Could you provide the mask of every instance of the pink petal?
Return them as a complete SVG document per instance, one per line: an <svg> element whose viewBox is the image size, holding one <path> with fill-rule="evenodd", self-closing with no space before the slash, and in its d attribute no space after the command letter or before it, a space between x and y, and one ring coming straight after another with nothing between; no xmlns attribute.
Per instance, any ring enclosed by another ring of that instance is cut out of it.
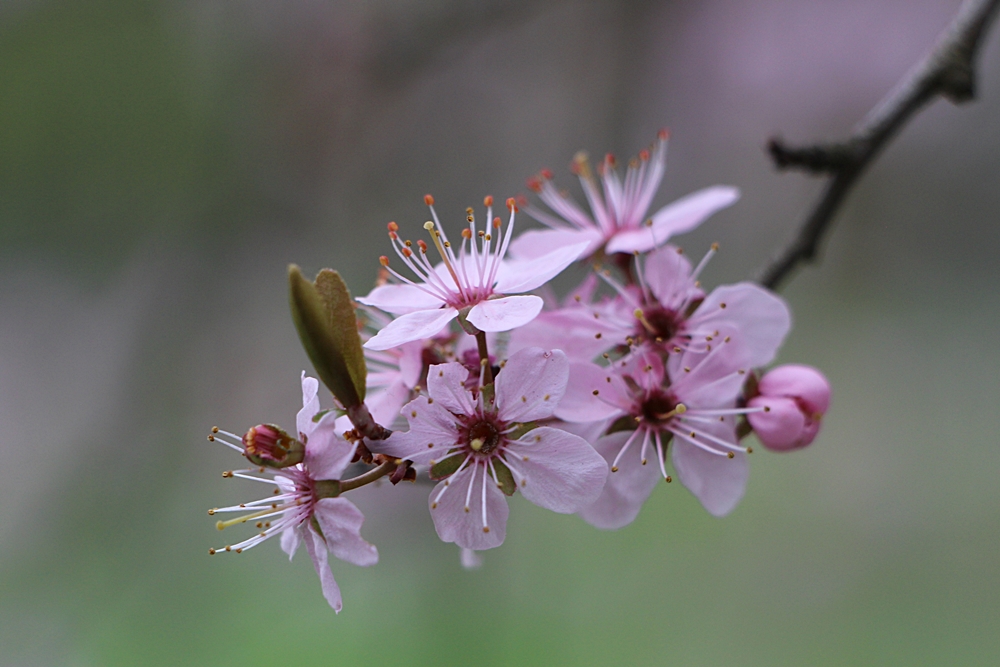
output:
<svg viewBox="0 0 1000 667"><path fill-rule="evenodd" d="M454 446L457 436L455 416L437 402L429 403L428 397L420 396L404 406L403 413L409 421L410 430L406 432L394 431L388 439L377 442L370 442L369 446L378 453L404 459L416 460L421 457L443 458L446 452Z"/></svg>
<svg viewBox="0 0 1000 667"><path fill-rule="evenodd" d="M577 306L541 313L531 322L512 331L507 351L512 352L529 347L540 347L544 349L560 349L573 359L583 361L589 361L615 344L618 339L624 340L629 331L624 331L608 318L595 318L593 309L581 306Z"/></svg>
<svg viewBox="0 0 1000 667"><path fill-rule="evenodd" d="M507 331L526 324L536 317L543 307L543 300L539 297L531 295L520 295L487 300L471 307L467 320L483 332L492 332Z"/></svg>
<svg viewBox="0 0 1000 667"><path fill-rule="evenodd" d="M791 325L791 317L787 304L775 294L753 283L744 282L732 285L720 286L710 293L691 318L691 325L707 329L719 328L721 322L730 322L736 329L735 335L748 354L746 363L750 366L762 366L771 362L789 330Z"/></svg>
<svg viewBox="0 0 1000 667"><path fill-rule="evenodd" d="M652 226L619 232L608 243L607 252L645 252L662 244L674 236L694 229L714 213L735 203L739 197L739 189L727 186L713 186L692 193L663 207L652 216Z"/></svg>
<svg viewBox="0 0 1000 667"><path fill-rule="evenodd" d="M673 379L672 390L677 399L689 408L716 408L731 407L742 390L751 367L747 362L748 354L733 331L720 325L721 335L716 338L715 347L709 352L687 351L680 355L673 355L668 359L669 375ZM731 341L725 342L727 335Z"/></svg>
<svg viewBox="0 0 1000 667"><path fill-rule="evenodd" d="M716 455L705 451L675 435L670 447L673 451L672 461L679 479L710 513L719 517L724 516L732 511L743 497L749 474L749 466L746 454L737 451L733 460L724 455ZM736 436L729 436L734 442Z"/></svg>
<svg viewBox="0 0 1000 667"><path fill-rule="evenodd" d="M566 384L569 377L569 363L565 354L559 350L547 351L540 348L528 348L511 355L496 378L496 402L499 418L507 422L527 422L550 417L566 390Z"/></svg>
<svg viewBox="0 0 1000 667"><path fill-rule="evenodd" d="M305 371L302 371L301 379L303 399L303 408L297 413L297 432L294 437L301 439L303 435L308 436L317 425L311 419L321 410L318 395L318 388L319 384L317 379L306 376Z"/></svg>
<svg viewBox="0 0 1000 667"><path fill-rule="evenodd" d="M313 514L322 530L327 547L337 558L359 566L373 566L378 560L377 548L360 537L360 530L365 517L349 499L339 498L323 498L317 501Z"/></svg>
<svg viewBox="0 0 1000 667"><path fill-rule="evenodd" d="M589 422L607 419L624 415L630 402L620 377L606 369L589 362L571 362L569 377L565 394L556 409L555 416L568 422ZM595 389L599 394L594 394Z"/></svg>
<svg viewBox="0 0 1000 667"><path fill-rule="evenodd" d="M792 398L758 396L748 402L748 406L752 408L768 407L768 411L747 414L747 418L759 440L767 448L778 451L787 451L799 448L811 443L812 439L808 436L806 416Z"/></svg>
<svg viewBox="0 0 1000 667"><path fill-rule="evenodd" d="M493 289L498 293L513 294L525 292L536 288L546 283L583 255L589 247L590 243L584 242L566 246L557 246L547 254L524 260L508 260L503 262L498 271L496 284Z"/></svg>
<svg viewBox="0 0 1000 667"><path fill-rule="evenodd" d="M428 393L434 401L456 415L468 415L473 413L475 405L471 393L465 389L464 383L469 378L469 371L463 364L454 362L433 365L429 368L427 377Z"/></svg>
<svg viewBox="0 0 1000 667"><path fill-rule="evenodd" d="M310 528L306 527L302 531L302 537L320 580L324 597L337 614L342 608L342 600L340 590L328 566L328 559L326 546L323 540Z"/></svg>
<svg viewBox="0 0 1000 667"><path fill-rule="evenodd" d="M504 495L491 478L486 485L486 513L489 532L484 531L482 501L484 476L482 466L476 465L465 469L437 485L429 495L429 504L432 518L439 537L442 541L455 543L461 547L476 550L483 550L500 546L504 540L509 509ZM473 480L469 503L465 503L470 480Z"/></svg>
<svg viewBox="0 0 1000 667"><path fill-rule="evenodd" d="M419 382L424 363L423 356L425 345L424 341L414 341L414 342L400 346L399 369L399 373L407 387L412 388Z"/></svg>
<svg viewBox="0 0 1000 667"><path fill-rule="evenodd" d="M646 283L652 293L665 308L678 308L690 291L696 288L691 276L692 268L690 263L682 253L675 246L667 245L648 255L644 267L644 275Z"/></svg>
<svg viewBox="0 0 1000 667"><path fill-rule="evenodd" d="M334 413L327 413L307 441L304 463L312 479L338 479L343 472L350 463L355 451L355 445L343 439L340 434L344 430L338 430L336 419Z"/></svg>
<svg viewBox="0 0 1000 667"><path fill-rule="evenodd" d="M368 305L393 314L404 314L421 310L427 310L439 308L443 305L443 301L420 288L410 285L391 284L377 287L365 296L356 298L358 302Z"/></svg>
<svg viewBox="0 0 1000 667"><path fill-rule="evenodd" d="M599 529L615 530L630 524L637 516L642 506L661 478L655 452L648 452L648 465L641 464L641 440L643 436L638 434L628 450L618 461L618 471L609 474L603 490L597 500L579 512L583 519ZM602 438L596 442L595 448L609 467L633 432L617 432Z"/></svg>
<svg viewBox="0 0 1000 667"><path fill-rule="evenodd" d="M519 260L534 259L541 257L549 253L551 249L576 245L582 243L587 243L586 248L581 256L589 256L600 248L604 240L599 230L595 229L578 230L574 229L548 229L546 230L531 230L523 233L513 240L509 248L510 254Z"/></svg>
<svg viewBox="0 0 1000 667"><path fill-rule="evenodd" d="M392 321L365 343L364 347L375 350L386 350L410 342L433 336L441 331L449 322L457 317L458 311L450 306L440 309L422 310L402 315Z"/></svg>
<svg viewBox="0 0 1000 667"><path fill-rule="evenodd" d="M376 422L388 427L396 420L404 403L409 399L411 391L402 378L398 378L387 387L374 391L369 390L368 395L365 402Z"/></svg>
<svg viewBox="0 0 1000 667"><path fill-rule="evenodd" d="M289 556L289 560L292 559L300 543L299 527L289 527L282 531L280 539L280 544L283 551Z"/></svg>
<svg viewBox="0 0 1000 667"><path fill-rule="evenodd" d="M815 414L825 414L829 408L831 397L831 390L829 382L822 373L813 367L797 364L787 364L775 368L769 371L761 378L758 388L761 394L769 396L782 396L800 399L809 411Z"/></svg>
<svg viewBox="0 0 1000 667"><path fill-rule="evenodd" d="M560 513L574 513L595 501L600 494L608 474L608 463L586 441L579 437L558 429L549 427L539 427L531 431L522 438L506 446L506 458L515 474L519 490L526 499L539 506Z"/></svg>

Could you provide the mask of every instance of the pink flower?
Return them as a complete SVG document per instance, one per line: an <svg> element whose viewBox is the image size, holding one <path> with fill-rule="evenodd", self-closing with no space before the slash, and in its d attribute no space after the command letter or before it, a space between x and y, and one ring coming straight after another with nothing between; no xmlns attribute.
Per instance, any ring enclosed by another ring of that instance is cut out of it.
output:
<svg viewBox="0 0 1000 667"><path fill-rule="evenodd" d="M775 451L788 451L804 447L812 443L819 431L822 418L829 408L831 397L831 388L825 376L816 369L808 366L791 364L777 367L765 374L758 384L759 395L749 400L748 405L763 410L746 415L748 420L762 444Z"/></svg>
<svg viewBox="0 0 1000 667"><path fill-rule="evenodd" d="M480 331L489 332L506 331L524 324L534 318L542 308L542 298L521 294L541 286L576 260L586 248L586 243L545 245L545 252L529 260L503 260L511 238L516 209L513 200L508 200L510 216L505 234L499 218L492 218L492 197L486 197L487 219L493 222L478 231L470 208L467 218L469 226L462 232L462 242L457 254L443 231L433 206L433 200L429 195L425 198L435 221L424 223L443 261L435 267L427 258L428 244L418 240L416 252L411 242L400 240L396 223L389 223L389 233L399 257L418 277L417 282L406 278L389 267L389 260L383 256L380 263L403 284L382 285L357 301L399 316L364 344L368 349L383 350L432 336L461 314L464 320Z"/></svg>
<svg viewBox="0 0 1000 667"><path fill-rule="evenodd" d="M532 345L543 345L555 339L562 339L560 347L578 359L591 359L601 352L627 345L653 348L664 354L692 350L706 350L724 329L740 341L741 349L748 355L744 362L751 367L763 366L773 359L791 325L789 309L780 297L753 283L719 286L706 297L696 281L700 271L716 251L714 247L694 270L679 249L668 245L649 254L644 263L636 259L635 270L639 286L626 287L606 275L605 279L618 293L616 298L589 305L583 298L558 310L545 312L528 325L511 334L511 349Z"/></svg>
<svg viewBox="0 0 1000 667"><path fill-rule="evenodd" d="M353 503L340 497L335 482L351 461L356 447L336 435L335 413L321 413L318 397L318 381L302 373L303 405L297 416L298 436L305 449L304 462L290 467L275 469L262 467L229 472L225 476L275 483L278 492L255 501L209 510L210 514L234 512L244 515L216 523L220 530L233 525L255 522L258 532L251 538L223 548L209 550L212 554L223 551L240 553L280 533L282 549L292 558L300 543L304 543L320 578L324 597L338 614L342 607L340 590L328 566L328 551L340 559L361 566L374 565L378 559L377 549L360 537L360 530L364 517ZM212 438L242 452L243 448L223 438L240 439L231 433L217 431Z"/></svg>
<svg viewBox="0 0 1000 667"><path fill-rule="evenodd" d="M607 464L584 439L556 428L541 426L524 432L520 425L551 417L567 386L568 362L562 351L522 350L503 364L495 382L495 400L489 400L482 388L474 394L464 387L468 368L455 362L432 366L428 376L428 397L420 396L403 409L411 427L408 433L395 432L380 448L384 454L432 466L432 474L443 479L431 493L429 500L433 522L440 538L466 549L481 550L498 546L504 541L508 511L504 496L518 490L532 503L560 513L575 513L598 498L607 475Z"/></svg>
<svg viewBox="0 0 1000 667"><path fill-rule="evenodd" d="M537 257L541 248L584 242L588 244L584 255L589 256L603 249L607 254L645 252L661 245L673 236L694 229L713 213L734 203L740 197L737 189L725 186L714 186L695 192L660 209L647 218L647 213L665 172L667 132L661 130L651 152L645 149L630 162L623 181L618 175L614 157L609 155L598 165L599 185L592 173L585 153L578 153L570 169L579 177L591 212L587 212L553 185L551 173L545 170L527 182L552 212L526 207L528 214L552 229L531 231L520 236L510 249L516 256L528 258Z"/></svg>
<svg viewBox="0 0 1000 667"><path fill-rule="evenodd" d="M711 514L721 516L730 513L742 498L749 472L746 450L737 439L735 418L749 410L735 407L745 379L747 353L725 334L709 351L689 351L670 357L667 369L657 354L642 351L606 367L580 362L571 365L569 388L555 415L569 422L603 422L606 434L594 446L610 464L612 472L599 499L579 514L598 528L616 529L632 522L659 479L672 480L666 469L666 452L671 449L673 466L679 478Z"/></svg>

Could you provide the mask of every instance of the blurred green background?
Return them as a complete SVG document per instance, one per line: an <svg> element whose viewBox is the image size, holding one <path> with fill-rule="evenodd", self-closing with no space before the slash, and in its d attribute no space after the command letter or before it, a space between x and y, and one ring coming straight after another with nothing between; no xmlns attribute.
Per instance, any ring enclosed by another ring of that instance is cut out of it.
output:
<svg viewBox="0 0 1000 667"><path fill-rule="evenodd" d="M672 132L668 173L657 204L713 183L738 185L744 199L680 241L697 257L716 239L723 251L703 276L709 285L748 278L788 237L820 187L807 177L775 173L761 147L775 132L794 142L841 138L926 50L957 9L957 0L620 2L419 1L347 3L208 0L185 2L15 0L0 9L0 665L539 664L707 665L1000 664L1000 450L997 443L1000 214L1000 30L991 32L981 56L980 100L960 109L938 101L909 125L865 177L839 216L820 266L803 270L785 291L797 321L780 359L820 366L834 384L834 404L818 443L795 455L755 454L749 492L732 516L715 520L679 484L658 488L634 525L610 534L514 498L507 541L474 573L461 570L456 547L437 542L426 509L426 488L365 489L353 497L366 514L365 536L380 548L381 562L369 570L334 562L346 606L334 616L303 553L290 566L274 541L237 557L206 555L221 539L205 509L255 497L255 486L219 477L239 459L204 439L212 424L239 431L261 421L291 424L299 402L298 371L308 367L287 314L285 266L338 267L358 294L368 290L385 249L384 222L421 223L424 192L434 192L441 215L457 222L468 204L523 192L524 178L545 165L569 186L567 163L578 148L630 156L668 125Z"/></svg>

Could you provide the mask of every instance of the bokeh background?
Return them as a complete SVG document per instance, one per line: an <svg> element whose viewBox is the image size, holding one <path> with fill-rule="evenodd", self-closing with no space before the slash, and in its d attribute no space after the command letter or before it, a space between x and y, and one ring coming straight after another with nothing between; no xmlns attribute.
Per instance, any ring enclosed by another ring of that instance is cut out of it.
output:
<svg viewBox="0 0 1000 667"><path fill-rule="evenodd" d="M717 240L723 250L703 277L710 285L750 277L791 234L821 185L807 176L775 173L762 147L774 133L797 142L841 138L928 48L959 7L957 0L704 0L700 2L385 0L374 2L11 0L0 6L0 665L590 665L999 664L1000 654L1000 447L997 442L1000 300L1000 30L991 32L981 55L980 99L960 109L939 100L912 122L869 171L840 214L820 265L799 272L784 291L797 321L780 359L821 366L833 382L836 397L819 442L791 455L755 454L749 491L732 516L715 520L679 484L658 488L634 525L610 534L514 498L507 541L474 573L460 569L456 548L437 541L426 512L426 488L366 489L353 496L368 516L363 533L380 548L381 562L370 570L334 562L346 605L338 617L326 605L306 555L289 564L273 541L238 557L206 555L221 539L205 509L254 497L256 485L221 479L220 472L238 464L231 452L204 440L212 424L240 431L262 420L290 424L299 403L298 373L309 367L288 317L285 265L341 269L357 294L368 291L387 245L385 221L417 226L426 218L421 195L432 191L446 220L460 220L467 205L524 191L524 178L544 165L569 187L567 164L578 149L632 156L666 126L672 130L668 171L657 205L715 182L740 186L743 200L679 241L696 257Z"/></svg>

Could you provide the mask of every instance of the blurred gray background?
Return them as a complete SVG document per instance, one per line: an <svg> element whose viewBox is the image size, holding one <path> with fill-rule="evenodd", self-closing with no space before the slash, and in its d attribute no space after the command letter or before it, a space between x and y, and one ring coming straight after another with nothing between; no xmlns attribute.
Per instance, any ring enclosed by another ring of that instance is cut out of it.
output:
<svg viewBox="0 0 1000 667"><path fill-rule="evenodd" d="M289 566L275 541L238 556L207 556L221 539L205 509L256 497L257 486L220 478L239 458L204 439L212 424L239 432L258 422L292 423L299 402L298 371L309 366L287 314L285 265L338 268L357 294L370 289L390 218L411 229L427 217L420 197L431 191L447 224L488 194L501 198L524 191L524 178L546 166L571 187L567 165L576 150L632 156L666 126L672 131L667 175L656 205L715 182L740 186L743 199L680 241L696 257L717 240L723 248L702 278L710 285L748 278L788 239L821 185L804 175L775 173L762 147L773 133L795 142L841 138L930 46L958 8L957 0L705 0L701 2L228 1L182 2L8 0L0 15L0 665L456 664L791 665L1000 663L1000 450L997 443L1000 214L1000 31L992 30L981 55L980 99L960 109L938 101L913 121L868 172L841 212L820 265L797 274L785 291L797 321L780 359L820 366L834 383L834 403L818 443L795 455L755 454L749 493L731 517L712 519L680 485L658 488L634 525L610 534L513 498L507 542L475 573L460 569L456 547L438 542L426 511L426 488L365 489L353 497L368 517L363 532L382 552L376 568L333 563L346 605L338 617L326 606L305 553Z"/></svg>

